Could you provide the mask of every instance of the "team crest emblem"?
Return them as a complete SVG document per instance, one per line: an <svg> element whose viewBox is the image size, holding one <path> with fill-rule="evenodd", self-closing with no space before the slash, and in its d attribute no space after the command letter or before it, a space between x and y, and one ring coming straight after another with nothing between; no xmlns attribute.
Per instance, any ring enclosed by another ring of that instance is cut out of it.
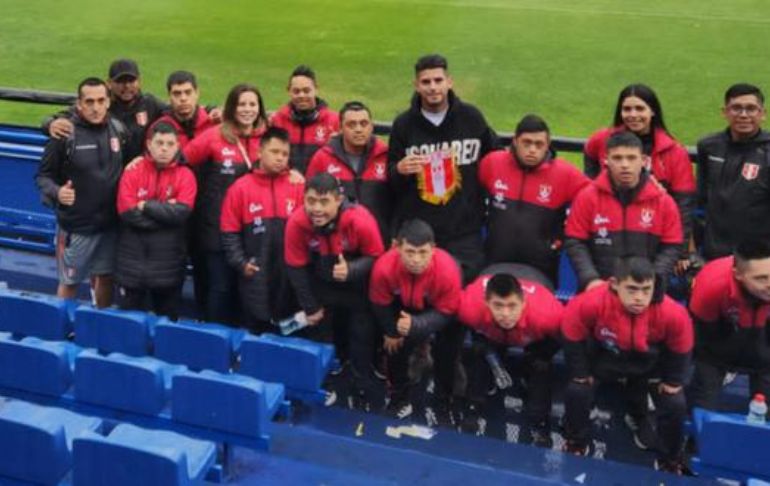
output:
<svg viewBox="0 0 770 486"><path fill-rule="evenodd" d="M291 214L293 211L295 207L294 201L290 199L287 199L286 204L286 212L287 214Z"/></svg>
<svg viewBox="0 0 770 486"><path fill-rule="evenodd" d="M552 191L552 186L545 184L540 184L538 194L537 200L541 202L550 202L550 198Z"/></svg>
<svg viewBox="0 0 770 486"><path fill-rule="evenodd" d="M375 173L378 179L384 179L385 177L385 164L381 163L377 163L376 165L375 163Z"/></svg>
<svg viewBox="0 0 770 486"><path fill-rule="evenodd" d="M110 140L110 145L112 152L119 152L120 150L120 142L118 138L116 137L111 137Z"/></svg>
<svg viewBox="0 0 770 486"><path fill-rule="evenodd" d="M147 125L148 120L148 116L146 111L140 111L142 112L137 112L135 115L135 120L138 126L142 126L143 127Z"/></svg>
<svg viewBox="0 0 770 486"><path fill-rule="evenodd" d="M316 130L315 137L316 141L320 143L322 143L326 140L327 136L327 132L325 127L319 126Z"/></svg>
<svg viewBox="0 0 770 486"><path fill-rule="evenodd" d="M745 179L750 181L754 179L758 176L760 168L759 164L748 163L744 163L742 170L742 175Z"/></svg>
<svg viewBox="0 0 770 486"><path fill-rule="evenodd" d="M602 238L607 238L608 234L608 232L607 228L603 227L602 227L598 229L598 235Z"/></svg>
<svg viewBox="0 0 770 486"><path fill-rule="evenodd" d="M428 154L428 163L424 164L421 172L417 173L418 179L418 186L421 199L431 204L438 205L445 205L461 187L461 174L458 167L457 160L457 154L453 151L438 151Z"/></svg>
<svg viewBox="0 0 770 486"><path fill-rule="evenodd" d="M226 168L231 168L233 164L233 161L229 159L223 161L223 166Z"/></svg>
<svg viewBox="0 0 770 486"><path fill-rule="evenodd" d="M169 185L166 189L166 197L167 199L171 199L173 194L173 187Z"/></svg>
<svg viewBox="0 0 770 486"><path fill-rule="evenodd" d="M651 227L654 216L654 210L647 208L642 209L640 218L642 227Z"/></svg>

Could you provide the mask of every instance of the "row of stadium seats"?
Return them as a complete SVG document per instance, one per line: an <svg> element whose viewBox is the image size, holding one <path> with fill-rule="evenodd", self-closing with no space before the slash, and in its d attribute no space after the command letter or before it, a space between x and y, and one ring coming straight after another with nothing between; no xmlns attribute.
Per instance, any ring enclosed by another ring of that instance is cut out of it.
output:
<svg viewBox="0 0 770 486"><path fill-rule="evenodd" d="M124 486L136 484L166 486L197 484L203 479L216 460L217 448L213 442L192 439L173 432L147 430L128 424L119 424L108 431L108 424L102 419L84 416L67 410L40 406L16 400L0 402L0 476L37 484L57 484L72 470L72 485L81 486Z"/></svg>
<svg viewBox="0 0 770 486"><path fill-rule="evenodd" d="M33 339L6 339L3 344L15 346L19 352L33 348L49 363L44 369L59 370L40 385L46 394L60 395L69 385L67 369L72 367L78 347L93 349L103 354L118 353L127 356L120 358L151 356L171 364L183 365L193 371L209 370L221 373L237 372L263 381L281 383L286 386L288 397L308 400L324 398L320 385L334 362L333 346L310 342L306 340L268 335L257 336L249 335L243 331L213 324L180 321L176 323L141 312L130 312L111 309L95 309L89 306L81 306L49 296L8 290L0 292L0 331L13 334L14 338L31 337L55 343L42 343ZM74 347L64 341L72 337L74 331Z"/></svg>

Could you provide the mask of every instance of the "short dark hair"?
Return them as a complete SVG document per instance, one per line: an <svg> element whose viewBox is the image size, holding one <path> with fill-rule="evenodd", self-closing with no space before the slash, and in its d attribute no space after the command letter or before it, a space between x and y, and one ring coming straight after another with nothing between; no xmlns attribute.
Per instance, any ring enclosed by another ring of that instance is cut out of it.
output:
<svg viewBox="0 0 770 486"><path fill-rule="evenodd" d="M447 59L443 56L439 54L430 54L422 56L418 59L414 67L416 76L422 71L429 69L433 69L440 68L448 71L448 63Z"/></svg>
<svg viewBox="0 0 770 486"><path fill-rule="evenodd" d="M319 194L332 194L337 195L341 194L340 182L332 175L327 172L319 172L307 181L305 187L305 193L311 190L313 190Z"/></svg>
<svg viewBox="0 0 770 486"><path fill-rule="evenodd" d="M629 278L639 283L651 280L655 280L656 274L654 266L648 258L636 256L629 256L625 257L620 257L616 259L613 271L613 277L619 282Z"/></svg>
<svg viewBox="0 0 770 486"><path fill-rule="evenodd" d="M490 299L493 295L505 298L511 295L515 295L521 299L523 296L523 291L519 280L513 275L506 273L495 273L487 282L485 292L485 299Z"/></svg>
<svg viewBox="0 0 770 486"><path fill-rule="evenodd" d="M157 134L173 134L178 139L178 133L173 125L164 121L160 121L154 124L150 129L150 131L148 139L150 139Z"/></svg>
<svg viewBox="0 0 770 486"><path fill-rule="evenodd" d="M296 67L292 72L289 78L289 84L292 78L299 76L306 77L312 80L315 85L316 81L316 75L314 71L310 66L302 64Z"/></svg>
<svg viewBox="0 0 770 486"><path fill-rule="evenodd" d="M746 240L737 244L733 252L734 258L734 265L736 268L744 266L749 261L770 258L770 242L765 240L757 239L755 240Z"/></svg>
<svg viewBox="0 0 770 486"><path fill-rule="evenodd" d="M188 71L180 70L172 72L168 77L166 83L167 91L170 93L172 86L186 83L190 82L195 89L199 88L198 87L197 80L194 74Z"/></svg>
<svg viewBox="0 0 770 486"><path fill-rule="evenodd" d="M266 144L269 140L275 139L279 140L288 144L290 141L289 135L287 130L283 128L279 127L268 127L262 135L262 136L260 141L262 145Z"/></svg>
<svg viewBox="0 0 770 486"><path fill-rule="evenodd" d="M634 133L627 131L622 131L611 134L606 143L606 151L608 152L612 149L619 147L625 147L636 148L643 152L643 144L639 137Z"/></svg>
<svg viewBox="0 0 770 486"><path fill-rule="evenodd" d="M633 96L639 98L647 104L653 113L651 121L651 129L660 128L667 132L664 120L662 107L656 94L652 88L644 84L636 83L627 86L620 91L616 105L613 123L615 127L623 125L622 114L622 105L626 98Z"/></svg>
<svg viewBox="0 0 770 486"><path fill-rule="evenodd" d="M350 101L345 103L342 107L339 112L339 118L341 122L348 111L366 111L371 119L371 112L367 106L363 102L357 101Z"/></svg>
<svg viewBox="0 0 770 486"><path fill-rule="evenodd" d="M87 86L90 87L104 86L107 95L109 97L110 91L105 81L100 78L96 77L89 77L84 79L79 83L77 88L78 98L82 98L82 88Z"/></svg>
<svg viewBox="0 0 770 486"><path fill-rule="evenodd" d="M530 133L545 132L550 135L550 131L548 126L544 119L537 115L533 114L527 114L518 123L515 130L515 137L517 137L524 133Z"/></svg>
<svg viewBox="0 0 770 486"><path fill-rule="evenodd" d="M747 83L735 83L726 90L724 97L724 104L726 105L734 98L747 95L755 95L759 101L763 106L764 102L764 96L760 88L754 85Z"/></svg>
<svg viewBox="0 0 770 486"><path fill-rule="evenodd" d="M412 219L405 221L400 227L396 239L399 244L408 243L415 246L422 246L426 244L435 244L435 234L431 226L426 222L420 219Z"/></svg>

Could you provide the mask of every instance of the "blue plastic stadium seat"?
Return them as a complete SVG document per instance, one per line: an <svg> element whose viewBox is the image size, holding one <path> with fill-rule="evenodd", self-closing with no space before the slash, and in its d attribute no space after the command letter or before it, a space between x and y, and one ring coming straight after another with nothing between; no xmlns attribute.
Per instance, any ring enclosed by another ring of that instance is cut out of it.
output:
<svg viewBox="0 0 770 486"><path fill-rule="evenodd" d="M334 349L332 345L318 343L300 338L282 337L270 334L265 334L258 336L246 336L241 343L241 360L240 373L268 382L282 383L289 389L312 392L318 391L321 387L323 381L331 366L334 358Z"/></svg>
<svg viewBox="0 0 770 486"><path fill-rule="evenodd" d="M556 297L563 302L566 302L572 298L578 289L578 283L576 274L567 255L566 251L562 251L560 256L558 276L559 280L555 294Z"/></svg>
<svg viewBox="0 0 770 486"><path fill-rule="evenodd" d="M72 369L74 358L80 349L68 342L50 342L30 337L17 341L9 337L4 338L0 337L0 386L36 393L53 396L60 396L68 390L72 382Z"/></svg>
<svg viewBox="0 0 770 486"><path fill-rule="evenodd" d="M136 486L177 486L193 484L199 484L216 459L216 447L214 443L192 439L173 432L148 430L127 424L119 424L107 437L96 434L88 434L76 439L74 445L73 486Z"/></svg>
<svg viewBox="0 0 770 486"><path fill-rule="evenodd" d="M104 357L91 349L83 352L75 359L74 394L76 400L106 407L149 415L156 415L162 411L166 404L172 376L185 368L181 366L173 366L150 357L130 357L116 352Z"/></svg>
<svg viewBox="0 0 770 486"><path fill-rule="evenodd" d="M191 369L198 370L208 369L225 373L229 371L233 360L236 347L240 342L237 335L244 332L225 327L220 325L187 321L172 322L163 317L155 324L154 353L156 357L170 363L184 364Z"/></svg>
<svg viewBox="0 0 770 486"><path fill-rule="evenodd" d="M268 424L277 412L284 399L284 386L280 384L268 383L246 376L204 371L200 373L185 372L175 375L172 382L171 416L173 420L214 430L256 438L267 437Z"/></svg>
<svg viewBox="0 0 770 486"><path fill-rule="evenodd" d="M76 343L85 348L93 348L106 353L116 352L134 356L146 356L149 352L153 325L156 318L150 314L134 311L123 311L115 309L96 309L89 306L81 306L76 309L74 326Z"/></svg>
<svg viewBox="0 0 770 486"><path fill-rule="evenodd" d="M71 451L73 439L88 431L98 431L101 427L102 421L97 418L86 417L64 410L36 405L19 401L0 402L0 475L19 480L45 484L57 484L70 469L72 461Z"/></svg>
<svg viewBox="0 0 770 486"><path fill-rule="evenodd" d="M0 330L23 336L33 336L48 340L65 340L72 329L70 314L73 303L50 296L38 294L8 290L2 290L0 294Z"/></svg>
<svg viewBox="0 0 770 486"><path fill-rule="evenodd" d="M718 471L726 477L744 478L753 477L767 481L770 480L767 452L770 448L770 425L757 425L747 423L744 416L733 414L726 414L708 411L696 408L693 412L693 417L699 456L693 460L693 466L696 470L709 471Z"/></svg>

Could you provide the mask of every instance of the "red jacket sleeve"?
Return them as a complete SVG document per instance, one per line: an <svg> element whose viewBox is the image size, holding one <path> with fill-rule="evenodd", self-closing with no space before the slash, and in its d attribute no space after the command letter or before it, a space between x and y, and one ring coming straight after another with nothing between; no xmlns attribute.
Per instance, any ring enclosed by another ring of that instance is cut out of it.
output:
<svg viewBox="0 0 770 486"><path fill-rule="evenodd" d="M305 174L305 178L308 180L318 173L323 172L323 149L318 149L314 154L308 164Z"/></svg>
<svg viewBox="0 0 770 486"><path fill-rule="evenodd" d="M369 295L370 301L375 305L386 306L391 304L394 300L394 296L388 284L388 279L387 275L390 270L389 265L392 260L389 256L389 254L385 254L377 259L374 265L370 276Z"/></svg>
<svg viewBox="0 0 770 486"><path fill-rule="evenodd" d="M665 342L667 347L672 351L676 353L688 353L693 350L694 340L693 324L686 308L670 299L666 297L665 301L667 306L666 310L669 317L669 324L667 329Z"/></svg>
<svg viewBox="0 0 770 486"><path fill-rule="evenodd" d="M119 214L123 214L125 212L135 208L139 204L139 199L137 196L137 183L141 175L141 167L138 166L131 170L124 171L119 181L117 199L117 210ZM145 162L141 161L139 165L143 164Z"/></svg>
<svg viewBox="0 0 770 486"><path fill-rule="evenodd" d="M359 212L359 217L356 218L357 230L360 236L360 253L365 256L378 257L384 253L384 247L377 222L370 212L362 206L358 206L363 210Z"/></svg>
<svg viewBox="0 0 770 486"><path fill-rule="evenodd" d="M188 168L180 165L177 169L179 172L177 183L179 184L176 199L178 203L183 204L192 209L194 207L197 193L197 183L194 173Z"/></svg>
<svg viewBox="0 0 770 486"><path fill-rule="evenodd" d="M681 218L679 212L679 210L671 196L666 194L663 198L662 209L664 210L663 219L663 231L661 235L661 242L665 244L681 244L683 241Z"/></svg>
<svg viewBox="0 0 770 486"><path fill-rule="evenodd" d="M493 176L494 168L494 155L497 151L492 151L483 157L479 163L478 175L477 177L480 185L489 193L491 192L490 186L490 182Z"/></svg>
<svg viewBox="0 0 770 486"><path fill-rule="evenodd" d="M607 129L601 129L590 136L585 145L584 150L584 154L591 159L595 160L601 164L603 164L603 161L599 159L601 151L600 145L605 142L603 132Z"/></svg>
<svg viewBox="0 0 770 486"><path fill-rule="evenodd" d="M592 205L591 204L591 192L587 189L580 192L574 200L566 223L565 236L582 240L586 240L590 237Z"/></svg>
<svg viewBox="0 0 770 486"><path fill-rule="evenodd" d="M459 269L453 260L450 262L442 263L438 288L434 302L432 302L433 308L445 315L452 315L456 314L460 302L461 292L461 278Z"/></svg>
<svg viewBox="0 0 770 486"><path fill-rule="evenodd" d="M673 149L673 153L669 162L671 171L670 186L670 190L675 193L694 194L696 191L696 185L692 165L690 161L689 155L683 146L676 144Z"/></svg>
<svg viewBox="0 0 770 486"><path fill-rule="evenodd" d="M183 149L183 154L185 159L190 166L197 166L202 164L211 158L211 138L212 130L219 130L219 126L214 128L211 128L199 136L192 139Z"/></svg>
<svg viewBox="0 0 770 486"><path fill-rule="evenodd" d="M603 287L598 287L591 291L579 294L572 299L567 306L564 312L561 328L561 333L566 340L576 342L586 340L591 334L593 326L593 322L596 314L591 301L594 297L595 291Z"/></svg>
<svg viewBox="0 0 770 486"><path fill-rule="evenodd" d="M284 243L285 253L284 258L287 265L295 267L303 267L309 264L310 260L309 255L309 251L307 245L307 236L301 227L300 218L304 216L301 212L295 211L289 219L285 230Z"/></svg>
<svg viewBox="0 0 770 486"><path fill-rule="evenodd" d="M567 179L567 199L571 202L575 199L582 189L589 185L592 181L588 177L571 164L567 163L569 168L568 170L569 176Z"/></svg>
<svg viewBox="0 0 770 486"><path fill-rule="evenodd" d="M559 338L561 335L561 328L564 317L564 307L551 293L544 289L539 289L540 292L544 292L544 294L538 303L536 311L538 318L538 326L543 337Z"/></svg>
<svg viewBox="0 0 770 486"><path fill-rule="evenodd" d="M709 279L708 271L711 267L705 266L693 281L691 296L689 304L689 308L696 319L706 322L715 322L719 320L721 313L720 305L722 293L728 290L724 288L720 288L713 279Z"/></svg>
<svg viewBox="0 0 770 486"><path fill-rule="evenodd" d="M458 319L465 325L471 328L475 328L480 327L485 315L485 304L483 295L482 280L485 277L481 277L461 291L460 302L458 310Z"/></svg>
<svg viewBox="0 0 770 486"><path fill-rule="evenodd" d="M230 187L227 192L223 201L222 206L220 220L220 229L222 232L235 233L240 233L243 227L242 223L241 212L242 207L241 198L241 193L237 184Z"/></svg>

